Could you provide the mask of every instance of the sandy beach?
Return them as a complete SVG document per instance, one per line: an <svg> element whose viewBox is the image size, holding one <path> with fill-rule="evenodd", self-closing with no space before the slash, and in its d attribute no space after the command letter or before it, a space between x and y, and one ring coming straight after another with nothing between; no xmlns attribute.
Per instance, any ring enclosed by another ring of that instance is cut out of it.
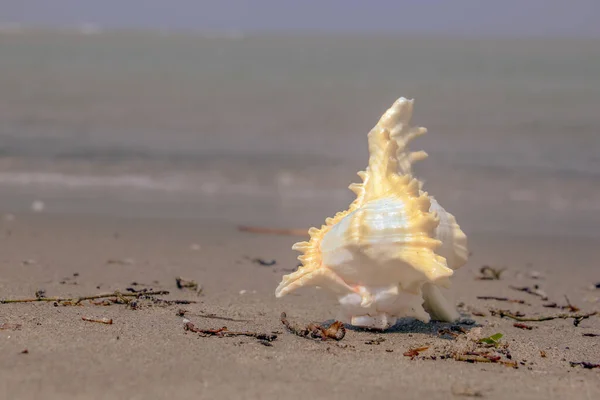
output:
<svg viewBox="0 0 600 400"><path fill-rule="evenodd" d="M458 339L437 334L450 324L422 324L408 319L384 334L350 329L341 341L315 341L292 335L279 322L282 310L297 324L332 322L337 303L313 288L277 301L272 293L283 274L296 267L295 253L289 249L295 237L239 232L235 225L210 221L137 219L29 214L1 223L0 290L3 298L31 298L40 289L49 297L71 297L147 288L171 292L162 298L198 301L194 304L161 306L140 300L139 310L122 304L65 306L50 303L0 304L0 323L11 329L1 330L0 392L5 398L34 399L117 398L140 399L173 397L270 399L281 398L386 398L402 392L402 398L445 398L480 394L486 398L550 399L571 398L592 399L600 395L599 370L570 366L570 362L599 362L600 337L582 336L588 333L600 334L600 317L585 319L575 328L572 318L526 323L532 330L516 328L513 320L489 315L490 308L518 311L530 316L559 314L566 311L542 306L549 303L566 304L565 296L584 313L598 310L600 291L589 288L597 280L597 241L590 239L528 237L482 234L471 237L472 259L457 274L451 291L470 325L461 324L467 331L481 325L483 336L501 333L518 368L497 364L463 362L430 358L438 348ZM277 334L269 347L251 337L203 337L184 330L180 308L198 328L222 328ZM507 268L499 280L476 280L483 264ZM510 288L537 285L548 294L548 301ZM202 286L202 293L176 287L176 276L195 281ZM476 299L480 296L496 296L524 300L527 304ZM413 361L402 353L423 346L431 347ZM84 321L81 317L113 320L111 325ZM229 318L237 321L210 318L206 316Z"/></svg>
<svg viewBox="0 0 600 400"><path fill-rule="evenodd" d="M257 35L228 37L142 32L105 32L91 35L44 32L0 33L0 301L0 334L0 399L391 399L438 399L480 397L488 399L600 399L600 327L600 275L600 157L600 120L599 41L590 39L455 39L442 37L308 36ZM470 259L455 275L448 294L462 314L458 323L420 323L408 318L384 333L347 328L342 340L314 340L291 333L280 321L282 311L293 326L315 325L316 335L335 321L339 305L322 290L307 289L277 300L273 294L282 276L296 269L298 254L290 248L303 237L238 231L239 225L306 230L347 207L354 197L348 187L368 162L367 134L384 111L400 96L415 98L414 123L429 129L410 149L427 151L431 157L415 166L416 176L425 182L425 189L456 216L469 241ZM487 274L504 269L497 280L481 280L483 266ZM184 319L206 333L192 332ZM501 338L479 343L500 332Z"/></svg>

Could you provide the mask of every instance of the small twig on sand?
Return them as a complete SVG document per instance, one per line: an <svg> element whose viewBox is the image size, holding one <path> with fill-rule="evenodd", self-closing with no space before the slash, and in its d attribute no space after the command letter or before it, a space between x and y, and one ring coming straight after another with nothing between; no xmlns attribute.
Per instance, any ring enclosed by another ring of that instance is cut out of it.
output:
<svg viewBox="0 0 600 400"><path fill-rule="evenodd" d="M143 293L148 291L148 289L135 289L131 287L127 287L125 290L130 293Z"/></svg>
<svg viewBox="0 0 600 400"><path fill-rule="evenodd" d="M418 356L420 353L429 349L429 346L421 346L423 347L414 348L407 351L403 353L404 356L409 357L412 359L410 360L414 360L414 358Z"/></svg>
<svg viewBox="0 0 600 400"><path fill-rule="evenodd" d="M168 300L156 298L151 299L155 304L162 305L186 305L199 303L197 301L189 300Z"/></svg>
<svg viewBox="0 0 600 400"><path fill-rule="evenodd" d="M494 268L490 266L486 265L485 265L480 268L480 270L481 276L477 277L476 278L476 279L481 280L500 280L501 278L502 273L507 269L505 268Z"/></svg>
<svg viewBox="0 0 600 400"><path fill-rule="evenodd" d="M533 295L540 297L543 300L548 300L548 297L545 292L544 292L540 289L538 285L534 285L534 287L533 288L527 287L521 287L509 286L511 289L524 292Z"/></svg>
<svg viewBox="0 0 600 400"><path fill-rule="evenodd" d="M6 299L0 300L0 304L17 303L42 302L50 302L65 303L68 305L75 305L86 300L93 300L113 297L122 298L138 298L145 296L168 295L169 291L150 291L134 293L123 293L116 291L111 293L71 298L51 297L41 297L22 299Z"/></svg>
<svg viewBox="0 0 600 400"><path fill-rule="evenodd" d="M258 233L265 234L281 235L298 236L308 236L308 229L280 229L263 227L243 226L238 226L238 230L244 232Z"/></svg>
<svg viewBox="0 0 600 400"><path fill-rule="evenodd" d="M475 309L471 309L471 311L470 311L472 315L477 316L484 317L488 315L479 310Z"/></svg>
<svg viewBox="0 0 600 400"><path fill-rule="evenodd" d="M200 334L200 335L205 337L210 336L224 337L243 336L252 337L262 341L273 342L278 336L275 334L260 333L247 331L229 331L227 327L224 327L216 329L201 329L196 327L190 320L184 319L184 330Z"/></svg>
<svg viewBox="0 0 600 400"><path fill-rule="evenodd" d="M486 363L497 363L501 364L515 368L517 367L517 362L507 361L501 360L499 356L474 355L466 354L459 354L454 357L455 361L460 361L473 363L477 362Z"/></svg>
<svg viewBox="0 0 600 400"><path fill-rule="evenodd" d="M570 362L571 367L580 366L581 366L586 369L589 369L600 368L600 364L598 364L587 362Z"/></svg>
<svg viewBox="0 0 600 400"><path fill-rule="evenodd" d="M98 319L90 318L86 317L82 317L82 319L83 321L92 322L98 323L112 325L114 320L106 318Z"/></svg>
<svg viewBox="0 0 600 400"><path fill-rule="evenodd" d="M588 337L600 337L600 334L592 333L585 333L581 336Z"/></svg>
<svg viewBox="0 0 600 400"><path fill-rule="evenodd" d="M437 335L440 337L442 337L446 335L450 336L453 338L455 338L459 336L459 334L451 331L450 329L439 329Z"/></svg>
<svg viewBox="0 0 600 400"><path fill-rule="evenodd" d="M577 306L572 305L568 297L565 294L565 299L567 303L567 308L568 308L570 312L576 312L580 311L580 308L576 307Z"/></svg>
<svg viewBox="0 0 600 400"><path fill-rule="evenodd" d="M134 281L129 284L132 286L153 286L150 284L142 283ZM155 280L155 281L152 282L156 285L159 285L159 282Z"/></svg>
<svg viewBox="0 0 600 400"><path fill-rule="evenodd" d="M207 313L192 313L192 315L202 318L213 319L229 321L236 322L249 322L249 320L231 318L227 317L218 316L215 314L211 313L205 314ZM177 313L177 315L182 317L189 313L188 312L188 311L183 309L179 309Z"/></svg>
<svg viewBox="0 0 600 400"><path fill-rule="evenodd" d="M563 306L560 306L555 302L550 303L542 304L543 307L548 308L554 308L563 309L567 307Z"/></svg>
<svg viewBox="0 0 600 400"><path fill-rule="evenodd" d="M477 299L484 300L492 300L508 302L522 304L527 305L531 305L523 300L515 299L510 299L505 297L489 296L477 296Z"/></svg>
<svg viewBox="0 0 600 400"><path fill-rule="evenodd" d="M23 327L21 326L23 325L19 324L3 323L1 324L0 325L0 330L19 330Z"/></svg>
<svg viewBox="0 0 600 400"><path fill-rule="evenodd" d="M565 300L566 298L567 305L561 306L554 302L542 305L543 307L550 308L566 309L572 312L577 312L581 309L571 304L569 299L565 294Z"/></svg>
<svg viewBox="0 0 600 400"><path fill-rule="evenodd" d="M459 325L452 325L448 328L439 329L437 334L440 338L441 337L445 335L448 335L454 338L458 337L460 333L461 334L464 334L468 333L466 329Z"/></svg>
<svg viewBox="0 0 600 400"><path fill-rule="evenodd" d="M589 318L597 314L597 312L595 312L584 314L561 314L550 316L528 317L517 315L505 310L495 310L491 309L490 312L492 315L496 315L500 317L506 317L521 322L538 322L551 320L558 319L574 319L574 325L577 326L584 320Z"/></svg>
<svg viewBox="0 0 600 400"><path fill-rule="evenodd" d="M513 326L520 329L528 330L532 330L533 328L533 326L531 326L521 323L514 323Z"/></svg>
<svg viewBox="0 0 600 400"><path fill-rule="evenodd" d="M281 319L282 324L292 333L298 336L310 339L316 339L325 340L332 339L338 341L342 340L344 338L346 331L342 322L336 321L328 327L324 327L320 325L312 323L304 327L298 327L293 325L287 320L287 316L285 312L282 312Z"/></svg>
<svg viewBox="0 0 600 400"><path fill-rule="evenodd" d="M213 319L229 321L236 322L249 322L249 320L242 319L238 319L226 317L219 316L215 314L211 313L207 314L201 313L203 314L193 314L201 318Z"/></svg>

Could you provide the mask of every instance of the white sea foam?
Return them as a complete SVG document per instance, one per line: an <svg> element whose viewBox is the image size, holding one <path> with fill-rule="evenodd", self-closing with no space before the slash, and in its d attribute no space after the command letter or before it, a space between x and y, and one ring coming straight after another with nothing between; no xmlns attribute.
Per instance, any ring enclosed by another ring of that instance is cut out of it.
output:
<svg viewBox="0 0 600 400"><path fill-rule="evenodd" d="M193 175L179 174L160 176L154 176L142 174L102 175L69 174L53 172L0 172L0 186L29 187L37 189L82 191L105 190L117 190L122 193L129 191L138 192L150 192L172 194L186 194L206 197L224 195L259 197L270 196L277 196L289 200L302 200L325 197L332 198L348 196L349 192L343 188L329 188L299 187L289 186L294 179L291 174L286 175L286 185L281 185L281 177L277 175L273 177L273 182L267 182L260 184L249 180L234 182L219 174L210 173Z"/></svg>
<svg viewBox="0 0 600 400"><path fill-rule="evenodd" d="M30 172L11 172L9 173L0 173L0 184L7 185L30 186L45 186L69 188L125 188L151 190L174 191L182 189L181 183L177 179L169 178L165 179L142 175L99 176L87 175L72 175L60 173Z"/></svg>

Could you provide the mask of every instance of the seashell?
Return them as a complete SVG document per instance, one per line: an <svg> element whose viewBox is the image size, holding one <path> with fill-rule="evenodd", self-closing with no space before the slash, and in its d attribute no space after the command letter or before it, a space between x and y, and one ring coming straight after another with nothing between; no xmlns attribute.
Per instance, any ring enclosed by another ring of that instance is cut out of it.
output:
<svg viewBox="0 0 600 400"><path fill-rule="evenodd" d="M414 100L400 98L383 115L368 135L369 160L367 169L358 173L363 182L348 186L357 196L347 209L326 220L320 229L310 228L310 241L296 243L292 248L303 253L299 258L301 265L295 272L284 276L275 293L278 298L304 286L315 286L327 289L336 296L341 306L339 319L354 326L376 329L386 329L395 324L398 318L413 317L428 323L432 318L444 321L455 321L459 316L455 307L447 301L439 288L451 286L449 279L457 269L466 263L468 256L467 239L453 215L446 211L435 199L422 189L423 184L412 175L412 164L427 157L424 151L409 152L407 146L412 139L426 133L426 128L411 126Z"/></svg>

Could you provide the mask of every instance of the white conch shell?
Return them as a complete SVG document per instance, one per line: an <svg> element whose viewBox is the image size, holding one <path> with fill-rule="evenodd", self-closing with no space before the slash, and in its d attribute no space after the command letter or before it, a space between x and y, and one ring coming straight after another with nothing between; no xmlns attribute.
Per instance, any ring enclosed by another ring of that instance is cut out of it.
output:
<svg viewBox="0 0 600 400"><path fill-rule="evenodd" d="M342 307L340 319L353 325L377 329L386 329L395 324L398 318L411 316L427 323L432 318L451 322L460 316L444 297L438 287L447 287L454 270L465 264L468 256L467 241L454 216L443 209L436 200L421 189L422 183L412 176L412 163L428 156L424 151L409 152L406 147L412 139L427 132L425 128L410 126L414 101L400 98L384 114L368 135L370 157L367 169L358 173L364 182L350 185L357 197L346 210L326 219L325 226L309 229L310 241L297 243L292 248L303 253L299 258L302 263L298 270L284 277L276 290L276 296L281 297L300 287L311 285L328 289L336 295Z"/></svg>

